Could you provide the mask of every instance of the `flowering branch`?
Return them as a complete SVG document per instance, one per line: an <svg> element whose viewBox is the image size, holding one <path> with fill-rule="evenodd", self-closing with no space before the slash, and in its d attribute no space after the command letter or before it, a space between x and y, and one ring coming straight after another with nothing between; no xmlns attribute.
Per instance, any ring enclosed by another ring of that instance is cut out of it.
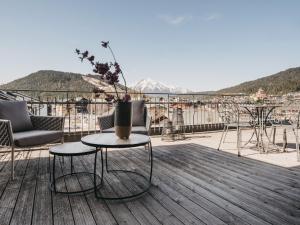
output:
<svg viewBox="0 0 300 225"><path fill-rule="evenodd" d="M115 63L116 64L118 65L120 72L121 75L124 82L125 87L125 91L127 95L127 85L126 81L124 77L124 75L121 69L120 68L119 64L118 64L114 53L112 49L109 44L109 41L106 42L102 41L101 43L102 47L107 48L109 49L111 53Z"/></svg>
<svg viewBox="0 0 300 225"><path fill-rule="evenodd" d="M96 62L95 59L94 55L90 55L88 51L87 50L83 52L82 52L78 49L75 50L76 54L79 55L79 59L80 59L82 63L84 59L90 62L93 68L93 72L99 74L101 79L106 81L106 82L114 87L116 95L116 98L112 95L107 94L105 91L98 88L94 89L94 93L104 93L106 96L106 100L110 102L111 101L121 101L117 88L116 84L119 83L119 74L121 74L125 87L125 95L122 100L126 102L130 101L131 97L130 96L127 92L127 86L125 78L119 64L117 63L116 58L110 46L108 41L106 42L102 41L101 43L102 47L107 48L109 49L113 57L114 61L114 63L110 62L108 63L104 63Z"/></svg>

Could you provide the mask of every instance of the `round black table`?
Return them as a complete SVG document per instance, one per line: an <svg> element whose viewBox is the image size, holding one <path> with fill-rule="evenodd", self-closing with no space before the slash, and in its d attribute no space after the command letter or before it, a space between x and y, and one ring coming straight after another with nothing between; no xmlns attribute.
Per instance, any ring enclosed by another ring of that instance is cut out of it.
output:
<svg viewBox="0 0 300 225"><path fill-rule="evenodd" d="M49 152L53 156L52 169L52 177L50 173L50 188L53 192L57 193L66 194L79 194L88 192L100 188L102 184L102 179L101 177L97 175L96 171L97 163L97 157L98 149L90 146L84 145L80 142L72 142L68 143L65 143L61 145L58 145L50 147ZM63 182L62 179L70 176L78 176L76 175L86 176L90 176L92 175L94 179L93 186L82 190L72 191L67 191L57 190L57 182ZM85 171L79 172L74 172L73 161L73 157L81 156L85 155L89 155L91 154L95 154L94 163L94 169L93 173ZM67 157L71 157L71 172L57 177L55 176L56 172L56 159L58 156ZM97 177L101 182L97 184Z"/></svg>
<svg viewBox="0 0 300 225"><path fill-rule="evenodd" d="M119 200L128 199L140 196L145 193L150 189L151 184L153 163L152 148L151 140L149 136L140 134L131 134L128 140L118 138L114 133L101 133L99 134L94 134L83 137L81 140L82 143L89 146L94 147L100 152L101 158L101 177L103 182L104 163L103 162L103 149L105 149L105 158L106 172L109 173L111 172L116 174L121 173L133 174L138 176L142 178L146 181L146 185L143 189L138 192L133 194L120 196L116 197L108 196L104 196L98 191L102 189L95 189L95 196L100 199L111 200ZM149 178L140 173L136 171L119 169L117 170L108 170L108 158L107 149L110 148L121 148L119 149L125 148L138 147L141 146L146 146L149 151L149 155L150 167Z"/></svg>

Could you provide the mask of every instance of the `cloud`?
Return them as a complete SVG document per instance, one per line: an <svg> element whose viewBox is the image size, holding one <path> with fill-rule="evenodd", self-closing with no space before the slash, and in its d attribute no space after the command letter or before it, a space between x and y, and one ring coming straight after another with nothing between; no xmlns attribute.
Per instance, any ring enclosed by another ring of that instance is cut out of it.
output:
<svg viewBox="0 0 300 225"><path fill-rule="evenodd" d="M211 21L220 19L222 16L221 14L217 13L213 13L209 14L206 16L204 18L205 21Z"/></svg>
<svg viewBox="0 0 300 225"><path fill-rule="evenodd" d="M191 20L193 18L190 16L179 15L177 16L164 15L160 15L157 17L166 23L172 25L177 25L185 23Z"/></svg>

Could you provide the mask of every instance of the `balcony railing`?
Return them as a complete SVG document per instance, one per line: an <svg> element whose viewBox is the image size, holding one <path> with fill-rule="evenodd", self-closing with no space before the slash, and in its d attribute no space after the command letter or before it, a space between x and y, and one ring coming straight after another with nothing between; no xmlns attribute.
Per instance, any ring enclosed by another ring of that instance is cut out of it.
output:
<svg viewBox="0 0 300 225"><path fill-rule="evenodd" d="M61 91L29 90L5 90L17 99L27 101L31 112L35 115L61 116L65 117L65 134L70 135L91 133L99 131L99 127L97 121L97 117L111 113L113 110L113 104L107 103L104 99L104 95L96 96L91 92ZM166 118L172 120L174 109L181 107L185 129L185 132L191 132L221 129L223 125L217 109L220 98L231 98L242 99L244 95L227 95L205 94L181 94L159 93L141 93L135 92L131 94L133 100L144 99L149 112L152 118L152 134L160 134L163 127L163 122Z"/></svg>

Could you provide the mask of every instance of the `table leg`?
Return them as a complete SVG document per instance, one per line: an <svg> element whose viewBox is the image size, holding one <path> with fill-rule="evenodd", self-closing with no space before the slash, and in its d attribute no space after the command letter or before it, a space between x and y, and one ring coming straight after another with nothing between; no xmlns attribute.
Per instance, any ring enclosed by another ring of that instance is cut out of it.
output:
<svg viewBox="0 0 300 225"><path fill-rule="evenodd" d="M109 173L108 166L108 156L107 149L106 147L105 154L105 167L106 165L105 169L106 167L106 172Z"/></svg>
<svg viewBox="0 0 300 225"><path fill-rule="evenodd" d="M97 176L96 172L97 166L97 154L98 152L95 153L94 166L94 193L96 198L100 198L99 194L98 196L97 180ZM99 151L100 151L101 161L101 179L100 186L104 185L103 184L103 180L104 176L103 178L104 171L103 156L103 151L101 147Z"/></svg>
<svg viewBox="0 0 300 225"><path fill-rule="evenodd" d="M73 164L73 156L71 156L71 169L70 167L71 171L71 174L73 174L73 167L74 169Z"/></svg>
<svg viewBox="0 0 300 225"><path fill-rule="evenodd" d="M97 158L98 152L95 153L94 166L94 190L96 194L97 188ZM102 167L101 172L101 180L100 185L104 184L103 183L103 160L102 153L102 149L100 150L101 152L101 163Z"/></svg>
<svg viewBox="0 0 300 225"><path fill-rule="evenodd" d="M55 171L55 165L56 157L54 154L53 159L52 167L52 171L53 183L52 181L54 193L56 193L57 192L56 187Z"/></svg>
<svg viewBox="0 0 300 225"><path fill-rule="evenodd" d="M268 142L267 149L267 153L268 151L270 142L273 146L273 147L277 145L275 145L276 133L276 127L271 126L273 127L272 128L270 136L268 135L267 130L267 124L268 118L271 113L275 108L276 107L273 107L268 110L270 111L266 111L266 115L264 117L264 132ZM270 139L272 135L273 133L273 138L271 141Z"/></svg>
<svg viewBox="0 0 300 225"><path fill-rule="evenodd" d="M149 153L148 158L149 163L151 160L151 154L149 144L147 148L148 150L148 155Z"/></svg>
<svg viewBox="0 0 300 225"><path fill-rule="evenodd" d="M300 160L299 144L298 127L298 125L296 128L296 144L297 158L298 163Z"/></svg>
<svg viewBox="0 0 300 225"><path fill-rule="evenodd" d="M286 151L287 143L287 133L285 128L283 131L283 147L282 152L285 152Z"/></svg>
<svg viewBox="0 0 300 225"><path fill-rule="evenodd" d="M258 134L259 138L258 144L259 152L262 153L264 151L263 146L263 122L262 109L260 108L258 109L259 125L259 130Z"/></svg>
<svg viewBox="0 0 300 225"><path fill-rule="evenodd" d="M100 151L101 157L101 184L103 182L104 174L104 169L103 156L103 152L102 147Z"/></svg>
<svg viewBox="0 0 300 225"><path fill-rule="evenodd" d="M259 120L258 118L260 117L255 116L252 112L248 107L245 107L245 108L248 112L251 118L252 118L252 123L250 120L251 127L253 128L253 132L250 138L243 146L244 147L248 145L252 140L255 134L256 140L256 145L257 147L259 142L258 133L256 129L258 124L259 126Z"/></svg>
<svg viewBox="0 0 300 225"><path fill-rule="evenodd" d="M237 142L238 156L240 156L240 129L241 128L237 127Z"/></svg>
<svg viewBox="0 0 300 225"><path fill-rule="evenodd" d="M97 179L96 175L97 161L97 152L95 153L94 166L94 190L95 194L97 190L96 185L97 187L96 182L96 177ZM101 178L102 180L102 177Z"/></svg>
<svg viewBox="0 0 300 225"><path fill-rule="evenodd" d="M259 140L259 136L257 131L256 124L254 127L254 132L256 137L256 141L258 144Z"/></svg>
<svg viewBox="0 0 300 225"><path fill-rule="evenodd" d="M272 129L273 133L273 138L272 143L275 144L276 132L276 127L273 127L273 131Z"/></svg>
<svg viewBox="0 0 300 225"><path fill-rule="evenodd" d="M149 182L151 186L152 175L153 165L153 155L152 144L150 140L149 144L150 152L150 173Z"/></svg>
<svg viewBox="0 0 300 225"><path fill-rule="evenodd" d="M221 137L217 150L220 150L221 145L225 131L226 131L226 125L224 125L224 127Z"/></svg>
<svg viewBox="0 0 300 225"><path fill-rule="evenodd" d="M223 143L225 143L225 140L227 136L229 128L230 127L226 126L226 130L223 138Z"/></svg>

